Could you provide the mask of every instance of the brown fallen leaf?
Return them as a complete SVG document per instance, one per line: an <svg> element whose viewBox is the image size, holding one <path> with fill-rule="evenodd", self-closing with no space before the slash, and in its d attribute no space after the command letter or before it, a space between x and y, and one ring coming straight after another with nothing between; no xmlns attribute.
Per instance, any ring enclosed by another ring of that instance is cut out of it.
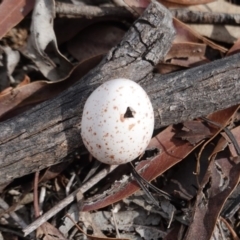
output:
<svg viewBox="0 0 240 240"><path fill-rule="evenodd" d="M72 70L73 66L63 54L59 51L53 26L53 20L55 16L55 2L52 0L46 1L43 5L42 1L36 0L36 1L32 15L30 31L32 31L28 39L27 45L22 48L21 50L23 54L34 62L38 68L41 73L49 80L55 82L67 78Z"/></svg>
<svg viewBox="0 0 240 240"><path fill-rule="evenodd" d="M190 142L190 143L194 145L198 143L203 140L212 136L212 133L210 127L209 127L202 122L200 121L188 121L183 123L183 127L180 131L176 133L175 137L181 138L182 140L186 140Z"/></svg>
<svg viewBox="0 0 240 240"><path fill-rule="evenodd" d="M33 0L13 0L9 1L7 0L3 0L0 6L0 16L2 16L0 22L0 38L4 37L9 30L15 26L32 10L35 3L35 1Z"/></svg>
<svg viewBox="0 0 240 240"><path fill-rule="evenodd" d="M240 162L236 163L229 158L227 150L226 152L220 154L216 159L212 159L199 189L193 211L192 223L190 225L187 233L184 239L188 240L197 239L202 239L206 240L211 238L216 222L225 202L237 185L239 181L240 175ZM199 232L201 234L199 237Z"/></svg>
<svg viewBox="0 0 240 240"><path fill-rule="evenodd" d="M222 138L220 138L215 148L215 152L216 154L218 149L219 150L218 152L222 151L228 146L232 158L239 156L238 155L234 145L231 141L228 136L224 131L222 134ZM240 144L240 126L237 126L237 127L231 130L233 136L238 144L239 146Z"/></svg>
<svg viewBox="0 0 240 240"><path fill-rule="evenodd" d="M198 66L209 62L213 59L219 58L222 54L227 52L227 49L221 46L216 44L208 39L199 34L194 30L184 23L174 17L173 20L174 26L176 30L176 36L174 40L173 44L170 50L166 56L163 61L156 66L156 72L162 73L169 73L183 68L190 67ZM172 69L170 66L172 63Z"/></svg>
<svg viewBox="0 0 240 240"><path fill-rule="evenodd" d="M70 163L70 161L66 161L68 162L63 162L52 166L46 169L42 175L41 175L39 179L39 183L48 181L49 180L54 179L56 177L63 171L67 168Z"/></svg>
<svg viewBox="0 0 240 240"><path fill-rule="evenodd" d="M177 65L173 65L175 64L164 62L162 62L158 64L157 65L154 70L156 70L154 71L161 74L165 74L169 73L183 69L184 69L184 67Z"/></svg>
<svg viewBox="0 0 240 240"><path fill-rule="evenodd" d="M189 42L200 43L204 43L213 49L214 49L222 53L226 53L227 51L227 49L219 45L204 37L200 34L184 23L179 20L175 18L173 18L173 20L174 26L177 32L174 42Z"/></svg>
<svg viewBox="0 0 240 240"><path fill-rule="evenodd" d="M233 55L231 54L235 54L239 52L240 52L240 37L229 50L228 49L227 56Z"/></svg>
<svg viewBox="0 0 240 240"><path fill-rule="evenodd" d="M70 54L80 62L82 62L88 59L101 54L105 54L114 46L118 44L126 32L114 22L104 23L105 22L94 24L88 27L77 35L67 43L67 47Z"/></svg>
<svg viewBox="0 0 240 240"><path fill-rule="evenodd" d="M237 106L216 112L208 116L209 119L216 122L223 126L221 128L213 126L208 129L211 131L211 138L205 142L200 151L198 159L195 154L190 155L179 164L177 169L173 171L173 174L169 177L170 181L161 189L171 194L175 194L180 197L189 200L196 196L196 191L197 187L203 178L206 171L208 167L208 159L225 149L227 145L226 139L221 138L216 146L210 144L215 137L221 132L223 135L223 127L227 126L232 119L234 119L238 110L238 106ZM196 157L198 161L196 167ZM176 135L179 133L177 131ZM190 126L187 127L191 128Z"/></svg>
<svg viewBox="0 0 240 240"><path fill-rule="evenodd" d="M37 229L36 234L37 239L50 240L56 239L57 240L67 240L59 230L49 223L47 222L46 222L43 224Z"/></svg>
<svg viewBox="0 0 240 240"><path fill-rule="evenodd" d="M5 95L4 93L0 94L0 121L6 120L8 118L15 116L20 113L30 108L39 103L47 100L55 96L73 84L77 81L100 62L102 58L102 55L99 55L78 64L73 70L69 77L65 80L61 82L50 83L46 81L38 81L30 83L25 85L21 85L16 88L9 88L9 91L5 90Z"/></svg>
<svg viewBox="0 0 240 240"><path fill-rule="evenodd" d="M181 58L194 57L192 56L203 58L205 54L206 50L206 44L191 42L177 42L173 44L167 55L165 59L167 60L175 57L180 58Z"/></svg>

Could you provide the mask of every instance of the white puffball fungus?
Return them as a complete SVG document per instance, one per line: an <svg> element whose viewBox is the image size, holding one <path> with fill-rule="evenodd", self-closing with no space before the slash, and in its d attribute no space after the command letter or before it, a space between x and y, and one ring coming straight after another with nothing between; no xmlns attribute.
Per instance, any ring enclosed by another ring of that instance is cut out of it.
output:
<svg viewBox="0 0 240 240"><path fill-rule="evenodd" d="M148 96L141 86L131 80L121 78L108 81L104 83L100 86L90 95L85 104L83 111L81 130L81 134L84 144L88 150L95 158L104 163L111 164L122 164L131 161L143 153L150 141L154 127L154 115L152 106Z"/></svg>

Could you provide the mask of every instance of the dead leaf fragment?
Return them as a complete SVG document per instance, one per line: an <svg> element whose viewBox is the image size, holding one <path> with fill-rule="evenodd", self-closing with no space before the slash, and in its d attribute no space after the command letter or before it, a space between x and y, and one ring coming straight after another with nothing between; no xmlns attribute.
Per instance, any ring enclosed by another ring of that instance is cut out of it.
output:
<svg viewBox="0 0 240 240"><path fill-rule="evenodd" d="M189 121L183 123L183 127L182 130L176 133L175 137L181 138L181 139L189 141L190 143L194 145L198 143L203 140L212 136L212 134L209 127L203 124L202 122L198 121Z"/></svg>
<svg viewBox="0 0 240 240"><path fill-rule="evenodd" d="M240 165L238 162L237 164L230 160L226 152L222 154L214 160L212 160L210 164L203 180L200 188L198 192L197 199L195 204L193 217L193 221L190 225L187 233L185 237L186 240L195 239L210 239L213 233L218 217L223 206L225 202L237 185L239 180L240 174ZM201 233L201 236L198 234Z"/></svg>
<svg viewBox="0 0 240 240"><path fill-rule="evenodd" d="M30 39L29 37L27 45L22 52L34 62L45 77L52 81L58 81L66 78L69 74L73 66L63 55L59 52L55 35L53 28L53 21L55 16L55 10L54 1L52 0L42 1L44 0L36 0L36 2L33 13L32 18Z"/></svg>
<svg viewBox="0 0 240 240"><path fill-rule="evenodd" d="M70 75L66 80L58 82L51 83L44 81L38 81L27 84L23 84L19 84L19 86L15 88L10 88L0 94L0 121L5 120L29 109L35 105L48 99L52 98L67 88L72 85L100 62L102 58L102 55L99 55L78 64L73 70ZM26 78L26 83L29 81Z"/></svg>
<svg viewBox="0 0 240 240"><path fill-rule="evenodd" d="M67 240L59 230L49 223L47 222L46 222L40 226L37 230L36 233L37 239L46 240L54 240L52 239L61 240Z"/></svg>
<svg viewBox="0 0 240 240"><path fill-rule="evenodd" d="M5 35L8 31L19 23L32 9L34 5L35 0L13 0L9 1L7 0L3 0L2 2L1 0L0 11L0 16L2 16L0 22L0 38L4 37Z"/></svg>
<svg viewBox="0 0 240 240"><path fill-rule="evenodd" d="M118 44L124 35L125 31L114 23L98 23L91 26L82 31L71 40L68 42L67 46L70 54L74 57L80 62L85 61L85 60L101 54L106 54L110 49Z"/></svg>

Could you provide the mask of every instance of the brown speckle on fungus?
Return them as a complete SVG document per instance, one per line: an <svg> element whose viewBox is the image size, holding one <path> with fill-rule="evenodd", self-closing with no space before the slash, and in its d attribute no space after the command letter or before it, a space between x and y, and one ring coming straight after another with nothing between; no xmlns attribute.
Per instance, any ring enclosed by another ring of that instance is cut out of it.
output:
<svg viewBox="0 0 240 240"><path fill-rule="evenodd" d="M107 133L102 137L108 137L109 133Z"/></svg>
<svg viewBox="0 0 240 240"><path fill-rule="evenodd" d="M97 144L96 143L96 147L100 149L101 149L101 145Z"/></svg>
<svg viewBox="0 0 240 240"><path fill-rule="evenodd" d="M120 121L123 122L124 122L124 114L120 114Z"/></svg>
<svg viewBox="0 0 240 240"><path fill-rule="evenodd" d="M131 130L135 125L136 124L131 124L128 126L128 130Z"/></svg>
<svg viewBox="0 0 240 240"><path fill-rule="evenodd" d="M116 106L114 106L113 109L116 110L119 108Z"/></svg>

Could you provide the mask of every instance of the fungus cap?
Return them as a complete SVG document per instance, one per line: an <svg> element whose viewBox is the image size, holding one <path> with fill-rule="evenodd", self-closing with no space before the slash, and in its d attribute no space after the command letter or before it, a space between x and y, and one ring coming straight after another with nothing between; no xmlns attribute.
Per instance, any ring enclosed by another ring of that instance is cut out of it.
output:
<svg viewBox="0 0 240 240"><path fill-rule="evenodd" d="M133 160L144 152L151 139L154 127L154 115L151 102L147 94L140 85L131 80L120 78L105 82L92 92L85 104L83 111L81 130L81 134L84 144L88 150L95 158L104 163L109 164L123 164Z"/></svg>

